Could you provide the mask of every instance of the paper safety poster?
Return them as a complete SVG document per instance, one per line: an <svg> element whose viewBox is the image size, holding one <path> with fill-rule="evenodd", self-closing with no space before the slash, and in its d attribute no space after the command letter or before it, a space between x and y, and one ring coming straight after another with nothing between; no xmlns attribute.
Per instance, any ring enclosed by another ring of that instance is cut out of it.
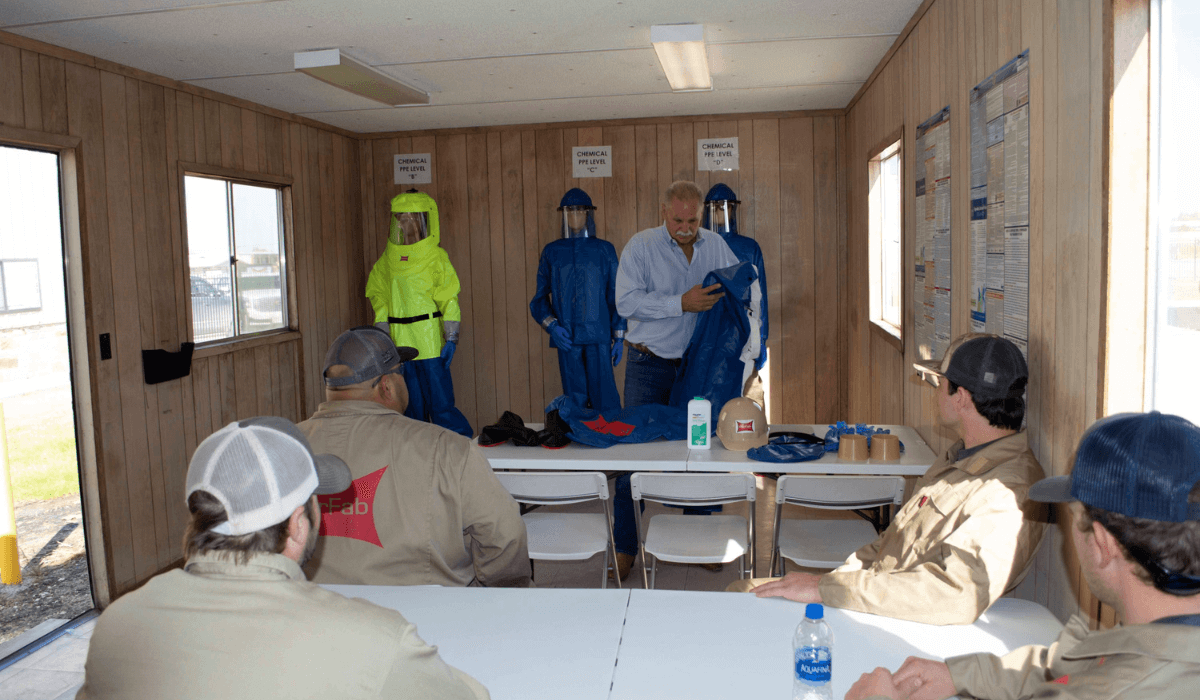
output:
<svg viewBox="0 0 1200 700"><path fill-rule="evenodd" d="M951 340L951 168L950 109L948 105L916 128L915 224L913 311L915 344L921 360L940 358Z"/></svg>
<svg viewBox="0 0 1200 700"><path fill-rule="evenodd" d="M1029 137L1029 85L1028 50L1020 54L972 90L969 98L971 155L970 278L971 305L970 314L972 331L1002 335L1015 343L1028 355L1030 142Z"/></svg>

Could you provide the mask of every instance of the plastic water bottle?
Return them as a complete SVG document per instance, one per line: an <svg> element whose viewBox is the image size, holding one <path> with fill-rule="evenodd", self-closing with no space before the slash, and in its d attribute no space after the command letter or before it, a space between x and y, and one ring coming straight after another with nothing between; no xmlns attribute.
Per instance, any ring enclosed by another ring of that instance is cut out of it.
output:
<svg viewBox="0 0 1200 700"><path fill-rule="evenodd" d="M832 700L831 663L831 652L833 644L833 633L824 618L823 606L819 604L808 604L806 608L806 617L797 627L793 640L794 657L793 688L793 700Z"/></svg>
<svg viewBox="0 0 1200 700"><path fill-rule="evenodd" d="M688 402L687 409L688 418L687 431L688 446L693 449L710 449L712 409L711 402L700 395Z"/></svg>

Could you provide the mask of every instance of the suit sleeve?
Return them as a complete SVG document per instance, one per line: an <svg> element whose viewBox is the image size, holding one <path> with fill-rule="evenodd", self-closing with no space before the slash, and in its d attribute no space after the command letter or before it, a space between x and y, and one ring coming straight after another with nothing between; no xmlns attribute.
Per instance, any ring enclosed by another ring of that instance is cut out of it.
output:
<svg viewBox="0 0 1200 700"><path fill-rule="evenodd" d="M530 313L534 321L544 328L546 319L555 316L551 301L551 271L546 249L544 248L540 256L536 280L536 286L535 293L529 304Z"/></svg>
<svg viewBox="0 0 1200 700"><path fill-rule="evenodd" d="M858 569L840 568L822 576L819 586L823 602L832 606L932 624L971 624L995 600L1003 594L1013 571L1019 548L1030 539L1020 503L1024 501L1024 493L1018 494L1013 487L999 480L992 480L968 496L961 510L970 514L940 541L913 544L929 548L917 564L907 569L882 569L876 562ZM931 502L926 508L904 524L914 532L922 532L922 518L946 518Z"/></svg>
<svg viewBox="0 0 1200 700"><path fill-rule="evenodd" d="M769 334L769 314L768 287L764 262L761 249L755 242L755 251L753 263L755 266L759 276L759 282L762 293L761 306L761 311L762 315L760 329L762 352L766 352L767 341Z"/></svg>
<svg viewBox="0 0 1200 700"><path fill-rule="evenodd" d="M614 248L610 242L605 250L606 277L607 281L606 298L610 316L611 335L615 338L619 332L622 336L627 329L627 320L621 316L617 309L616 298L616 278L619 267L619 261Z"/></svg>
<svg viewBox="0 0 1200 700"><path fill-rule="evenodd" d="M388 270L385 261L382 257L373 267L368 276L365 295L369 300L373 310L375 322L386 322L389 316L390 296L390 282Z"/></svg>
<svg viewBox="0 0 1200 700"><path fill-rule="evenodd" d="M464 534L469 538L469 546L478 582L482 585L496 587L528 587L532 585L532 572L529 558L527 532L518 505L500 483L487 461L476 446L470 445L464 462L461 483Z"/></svg>
<svg viewBox="0 0 1200 700"><path fill-rule="evenodd" d="M440 255L438 261L441 273L438 285L432 292L433 299L438 309L443 315L442 322L461 322L461 313L458 298L461 288L458 276L445 251L439 248Z"/></svg>

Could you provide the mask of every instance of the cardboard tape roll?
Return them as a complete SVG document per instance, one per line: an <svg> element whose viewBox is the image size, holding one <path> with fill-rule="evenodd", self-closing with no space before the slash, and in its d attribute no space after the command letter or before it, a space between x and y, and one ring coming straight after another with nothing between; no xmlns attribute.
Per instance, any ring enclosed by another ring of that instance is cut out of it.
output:
<svg viewBox="0 0 1200 700"><path fill-rule="evenodd" d="M838 455L841 460L862 461L868 459L868 445L866 436L858 434L844 434L839 437L839 444Z"/></svg>
<svg viewBox="0 0 1200 700"><path fill-rule="evenodd" d="M873 461L898 461L900 458L900 442L898 436L891 434L876 434L871 437L870 458Z"/></svg>

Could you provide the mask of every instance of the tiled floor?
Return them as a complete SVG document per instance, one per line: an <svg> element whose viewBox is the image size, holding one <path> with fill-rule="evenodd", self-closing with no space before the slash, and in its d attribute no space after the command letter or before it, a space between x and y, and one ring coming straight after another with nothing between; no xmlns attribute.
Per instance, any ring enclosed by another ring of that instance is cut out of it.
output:
<svg viewBox="0 0 1200 700"><path fill-rule="evenodd" d="M7 700L65 700L73 698L83 682L84 675L83 671L89 642L95 622L93 618L68 631L47 645L0 671L0 696Z"/></svg>
<svg viewBox="0 0 1200 700"><path fill-rule="evenodd" d="M79 625L46 646L0 671L0 697L4 700L65 700L73 697L81 685L88 644L95 623L94 618ZM719 572L708 571L699 566L661 563L657 571L656 588L697 591L720 591L739 576L736 563L727 565ZM535 584L540 587L573 588L599 588L602 558L598 555L586 562L560 562L540 561L535 564ZM774 481L760 478L756 504L756 524L758 575L766 575L774 510ZM638 588L642 586L639 558L624 586ZM649 502L643 517L645 522L658 513L679 511ZM725 513L744 515L748 514L748 504L740 503L726 506ZM562 507L562 509L584 512L598 508L597 502ZM856 517L847 513L821 511L817 518ZM806 515L798 508L796 513L787 512L787 518Z"/></svg>

